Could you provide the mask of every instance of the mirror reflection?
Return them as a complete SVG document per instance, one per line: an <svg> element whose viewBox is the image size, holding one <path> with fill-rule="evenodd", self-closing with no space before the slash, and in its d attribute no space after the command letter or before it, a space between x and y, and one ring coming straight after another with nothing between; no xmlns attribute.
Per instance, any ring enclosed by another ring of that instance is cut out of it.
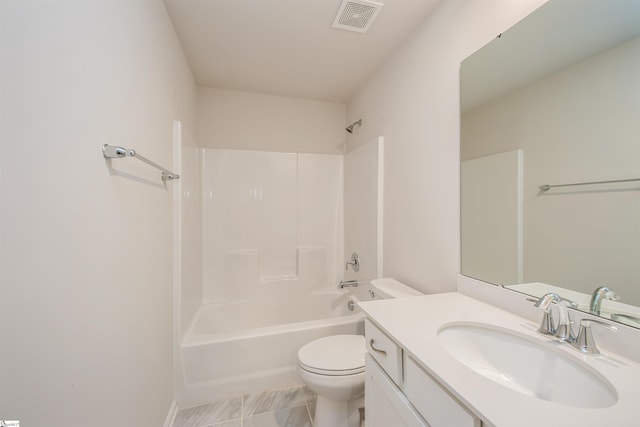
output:
<svg viewBox="0 0 640 427"><path fill-rule="evenodd" d="M581 309L640 328L640 264L638 260L640 233L640 0L587 0L578 2L552 0L464 61L461 68L461 152L462 274L536 296L553 291L572 301Z"/></svg>

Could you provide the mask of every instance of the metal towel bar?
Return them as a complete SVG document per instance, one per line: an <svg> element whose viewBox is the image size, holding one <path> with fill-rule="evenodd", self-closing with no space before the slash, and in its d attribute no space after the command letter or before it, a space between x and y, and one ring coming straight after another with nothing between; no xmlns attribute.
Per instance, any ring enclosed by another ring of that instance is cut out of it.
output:
<svg viewBox="0 0 640 427"><path fill-rule="evenodd" d="M179 179L179 175L172 172L168 170L154 162L139 154L133 149L126 149L119 146L115 146L104 144L102 148L102 153L105 158L113 158L134 157L141 161L162 171L161 177L163 181Z"/></svg>
<svg viewBox="0 0 640 427"><path fill-rule="evenodd" d="M548 185L542 185L538 187L542 191L546 191L552 188L558 187L577 186L584 185L601 184L616 183L627 182L640 181L640 178L633 179L625 179L617 180L597 181L592 182L574 183L570 184Z"/></svg>

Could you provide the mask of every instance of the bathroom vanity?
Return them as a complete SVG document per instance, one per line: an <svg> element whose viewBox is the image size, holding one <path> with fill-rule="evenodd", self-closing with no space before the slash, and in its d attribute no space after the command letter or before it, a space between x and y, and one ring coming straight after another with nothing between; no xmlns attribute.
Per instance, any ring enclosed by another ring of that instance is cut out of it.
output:
<svg viewBox="0 0 640 427"><path fill-rule="evenodd" d="M482 422L446 391L440 383L423 370L415 360L398 344L367 318L365 325L367 348L366 362L365 397L367 427L382 427L396 425L401 421L404 425L413 427L430 426L443 426L478 427Z"/></svg>
<svg viewBox="0 0 640 427"><path fill-rule="evenodd" d="M569 344L537 332L539 322L524 318L463 294L451 293L360 303L367 316L365 335L367 344L365 398L367 427L410 426L456 427L503 426L638 426L637 403L640 399L640 364L604 350L597 356L583 354Z"/></svg>

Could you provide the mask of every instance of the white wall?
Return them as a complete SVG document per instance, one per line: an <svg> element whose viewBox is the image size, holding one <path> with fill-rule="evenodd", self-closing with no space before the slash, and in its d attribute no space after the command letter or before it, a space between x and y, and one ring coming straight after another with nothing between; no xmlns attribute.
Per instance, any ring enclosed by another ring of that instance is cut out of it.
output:
<svg viewBox="0 0 640 427"><path fill-rule="evenodd" d="M640 240L638 192L638 183L593 186L555 189L540 195L539 185L637 178L640 149L637 138L640 133L640 122L637 115L640 110L640 86L637 81L640 64L640 38L636 38L523 87L466 113L463 122L464 155L468 157L521 147L524 152L524 282L544 282L590 294L597 286L606 285L615 289L625 302L640 304L636 279L640 273L637 257L636 241ZM474 276L486 280L490 278Z"/></svg>
<svg viewBox="0 0 640 427"><path fill-rule="evenodd" d="M100 148L105 142L131 147L160 164L172 165L172 121L179 118L186 129L193 129L194 83L164 7L160 1L95 1L88 2L66 1L1 1L2 130L1 202L0 333L0 415L6 419L17 419L30 426L111 426L115 424L144 427L162 426L173 398L172 365L172 183L161 184L159 172L134 159L104 161Z"/></svg>
<svg viewBox="0 0 640 427"><path fill-rule="evenodd" d="M197 129L196 138L200 146L204 147L299 153L338 154L343 153L347 134L345 130L346 105L342 104L260 94L248 92L199 87L197 95Z"/></svg>
<svg viewBox="0 0 640 427"><path fill-rule="evenodd" d="M451 291L456 289L456 275L459 271L459 66L462 60L544 2L540 0L470 0L466 1L444 1L433 11L424 24L383 68L372 77L348 106L348 123L362 117L363 124L349 141L351 147L380 135L385 137L384 232L384 276L393 277L426 293Z"/></svg>

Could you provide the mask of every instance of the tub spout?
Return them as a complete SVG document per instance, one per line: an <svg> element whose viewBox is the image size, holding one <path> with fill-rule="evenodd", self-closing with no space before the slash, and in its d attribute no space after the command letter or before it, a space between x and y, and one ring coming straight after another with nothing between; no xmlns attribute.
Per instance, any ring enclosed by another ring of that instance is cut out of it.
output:
<svg viewBox="0 0 640 427"><path fill-rule="evenodd" d="M346 287L357 287L358 285L358 281L356 280L350 280L346 281L342 280L339 284L339 288L342 289Z"/></svg>

